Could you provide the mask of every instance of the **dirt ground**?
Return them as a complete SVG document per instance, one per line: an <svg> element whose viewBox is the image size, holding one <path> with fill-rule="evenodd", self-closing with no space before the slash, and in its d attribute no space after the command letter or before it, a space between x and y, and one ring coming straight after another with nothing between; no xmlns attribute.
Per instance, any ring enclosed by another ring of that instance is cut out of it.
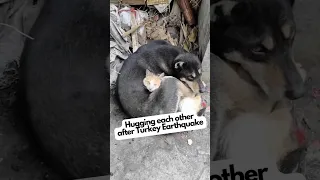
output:
<svg viewBox="0 0 320 180"><path fill-rule="evenodd" d="M196 143L194 146L194 151L184 151L189 146L186 142L188 138L195 138L203 131L193 131L195 132L178 134L173 136L158 136L153 139L147 138L142 138L139 140L128 140L117 143L111 144L112 149L111 153L120 155L114 157L121 157L122 153L126 154L123 159L113 160L114 164L112 171L114 174L113 179L118 180L122 180L132 176L132 172L137 172L148 171L149 169L144 167L158 166L159 175L161 174L167 177L178 177L176 172L184 172L193 171L194 167L199 173L194 175L195 179L200 179L201 172L206 170L191 164L186 159L189 154L191 158L200 160L197 162L206 162L206 156L205 151L198 150ZM8 71L4 81L2 79L0 86L0 180L59 180L60 178L52 172L46 166L37 156L24 134L19 132L19 124L13 117L12 105L15 99L15 81L14 76L15 71ZM319 20L320 14L320 1L312 0L297 0L295 7L295 16L297 24L297 34L295 42L295 59L302 64L308 73L308 93L305 97L294 102L296 109L295 113L297 118L304 118L308 123L313 133L310 142L320 138L320 97L314 97L312 93L312 88L316 88L320 89L320 26ZM305 168L307 180L320 180L320 159L319 144L313 143L309 150L306 160L306 164ZM184 157L179 160L181 164L178 166L168 166L168 162L162 159L174 159L180 157ZM160 153L164 151L173 152L169 158L165 157ZM129 155L132 150L145 154L145 156L138 157L133 153ZM136 166L135 162L146 162L140 166ZM114 109L111 113L119 112L115 104ZM140 147L143 143L147 143L151 146ZM176 150L175 141L181 148ZM143 161L143 157L148 159L151 161ZM153 150L159 154L152 155ZM120 114L116 119L121 120ZM145 173L144 175L150 177L150 174ZM112 127L120 125L115 123ZM166 143L157 143L161 141ZM141 151L144 147L145 151ZM200 145L205 147L205 144Z"/></svg>

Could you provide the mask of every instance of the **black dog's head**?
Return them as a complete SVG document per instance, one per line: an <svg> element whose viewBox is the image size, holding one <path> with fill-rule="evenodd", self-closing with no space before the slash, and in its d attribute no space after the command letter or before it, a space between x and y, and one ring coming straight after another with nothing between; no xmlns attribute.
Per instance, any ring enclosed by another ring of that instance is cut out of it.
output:
<svg viewBox="0 0 320 180"><path fill-rule="evenodd" d="M202 71L200 59L195 55L190 53L186 53L178 55L174 61L174 71L175 77L176 77L187 84L194 92L203 92L204 90L204 86L201 80Z"/></svg>
<svg viewBox="0 0 320 180"><path fill-rule="evenodd" d="M292 11L294 0L221 0L211 2L211 20L210 24L211 28L211 52L223 59L240 65L252 78L263 89L265 93L271 96L283 96L284 94L291 99L296 99L302 96L305 91L303 74L300 68L296 64L293 58L292 45L294 40L296 29Z"/></svg>

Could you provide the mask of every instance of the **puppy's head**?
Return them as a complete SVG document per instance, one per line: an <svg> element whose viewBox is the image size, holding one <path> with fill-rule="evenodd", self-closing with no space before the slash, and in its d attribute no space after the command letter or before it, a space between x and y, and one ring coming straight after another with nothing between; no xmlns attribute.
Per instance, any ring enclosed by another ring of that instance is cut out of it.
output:
<svg viewBox="0 0 320 180"><path fill-rule="evenodd" d="M193 54L189 53L183 53L185 54L178 55L174 61L174 73L176 77L185 83L195 92L203 92L204 90L204 85L202 82L201 77L202 73L201 62L197 56Z"/></svg>
<svg viewBox="0 0 320 180"><path fill-rule="evenodd" d="M297 67L293 57L292 46L294 40L296 29L292 11L294 0L222 0L211 3L211 42L214 42L211 47L211 52L217 55L221 58L239 64L263 90L268 96L281 96L285 95L290 99L296 99L302 96L305 91L303 78L300 71L300 67Z"/></svg>

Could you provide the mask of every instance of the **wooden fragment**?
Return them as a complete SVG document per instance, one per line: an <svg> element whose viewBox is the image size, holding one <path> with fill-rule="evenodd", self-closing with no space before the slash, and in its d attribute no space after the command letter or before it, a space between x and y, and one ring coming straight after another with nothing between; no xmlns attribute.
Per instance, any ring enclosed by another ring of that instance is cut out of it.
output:
<svg viewBox="0 0 320 180"><path fill-rule="evenodd" d="M165 4L169 4L169 0L147 0L147 5L152 5Z"/></svg>
<svg viewBox="0 0 320 180"><path fill-rule="evenodd" d="M132 36L132 44L133 52L135 52L139 47L138 40L138 36L137 31L135 31L133 32L131 38ZM136 18L135 17L135 13L131 12L131 27L133 27L137 26Z"/></svg>
<svg viewBox="0 0 320 180"><path fill-rule="evenodd" d="M123 4L134 5L145 5L146 4L146 0L121 0L119 1Z"/></svg>
<svg viewBox="0 0 320 180"><path fill-rule="evenodd" d="M132 26L132 28L123 34L123 37L125 37L133 33L137 30L143 25L146 23L141 23L141 24L134 26Z"/></svg>
<svg viewBox="0 0 320 180"><path fill-rule="evenodd" d="M178 4L180 8L183 13L184 17L188 24L189 25L191 26L195 24L195 21L191 5L189 1L190 0L177 0Z"/></svg>
<svg viewBox="0 0 320 180"><path fill-rule="evenodd" d="M120 2L120 0L110 0L110 3L115 4L121 3Z"/></svg>

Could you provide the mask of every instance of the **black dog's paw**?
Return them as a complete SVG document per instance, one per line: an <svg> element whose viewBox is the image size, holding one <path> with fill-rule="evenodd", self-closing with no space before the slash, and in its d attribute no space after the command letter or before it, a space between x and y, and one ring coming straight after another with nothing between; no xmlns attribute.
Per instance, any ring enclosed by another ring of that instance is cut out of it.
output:
<svg viewBox="0 0 320 180"><path fill-rule="evenodd" d="M306 149L304 147L295 150L289 153L285 157L280 163L279 171L285 174L296 172L300 173L301 171L300 163L303 158L304 158L306 153Z"/></svg>
<svg viewBox="0 0 320 180"><path fill-rule="evenodd" d="M198 110L197 116L204 116L206 109L206 107L202 108L199 112Z"/></svg>

